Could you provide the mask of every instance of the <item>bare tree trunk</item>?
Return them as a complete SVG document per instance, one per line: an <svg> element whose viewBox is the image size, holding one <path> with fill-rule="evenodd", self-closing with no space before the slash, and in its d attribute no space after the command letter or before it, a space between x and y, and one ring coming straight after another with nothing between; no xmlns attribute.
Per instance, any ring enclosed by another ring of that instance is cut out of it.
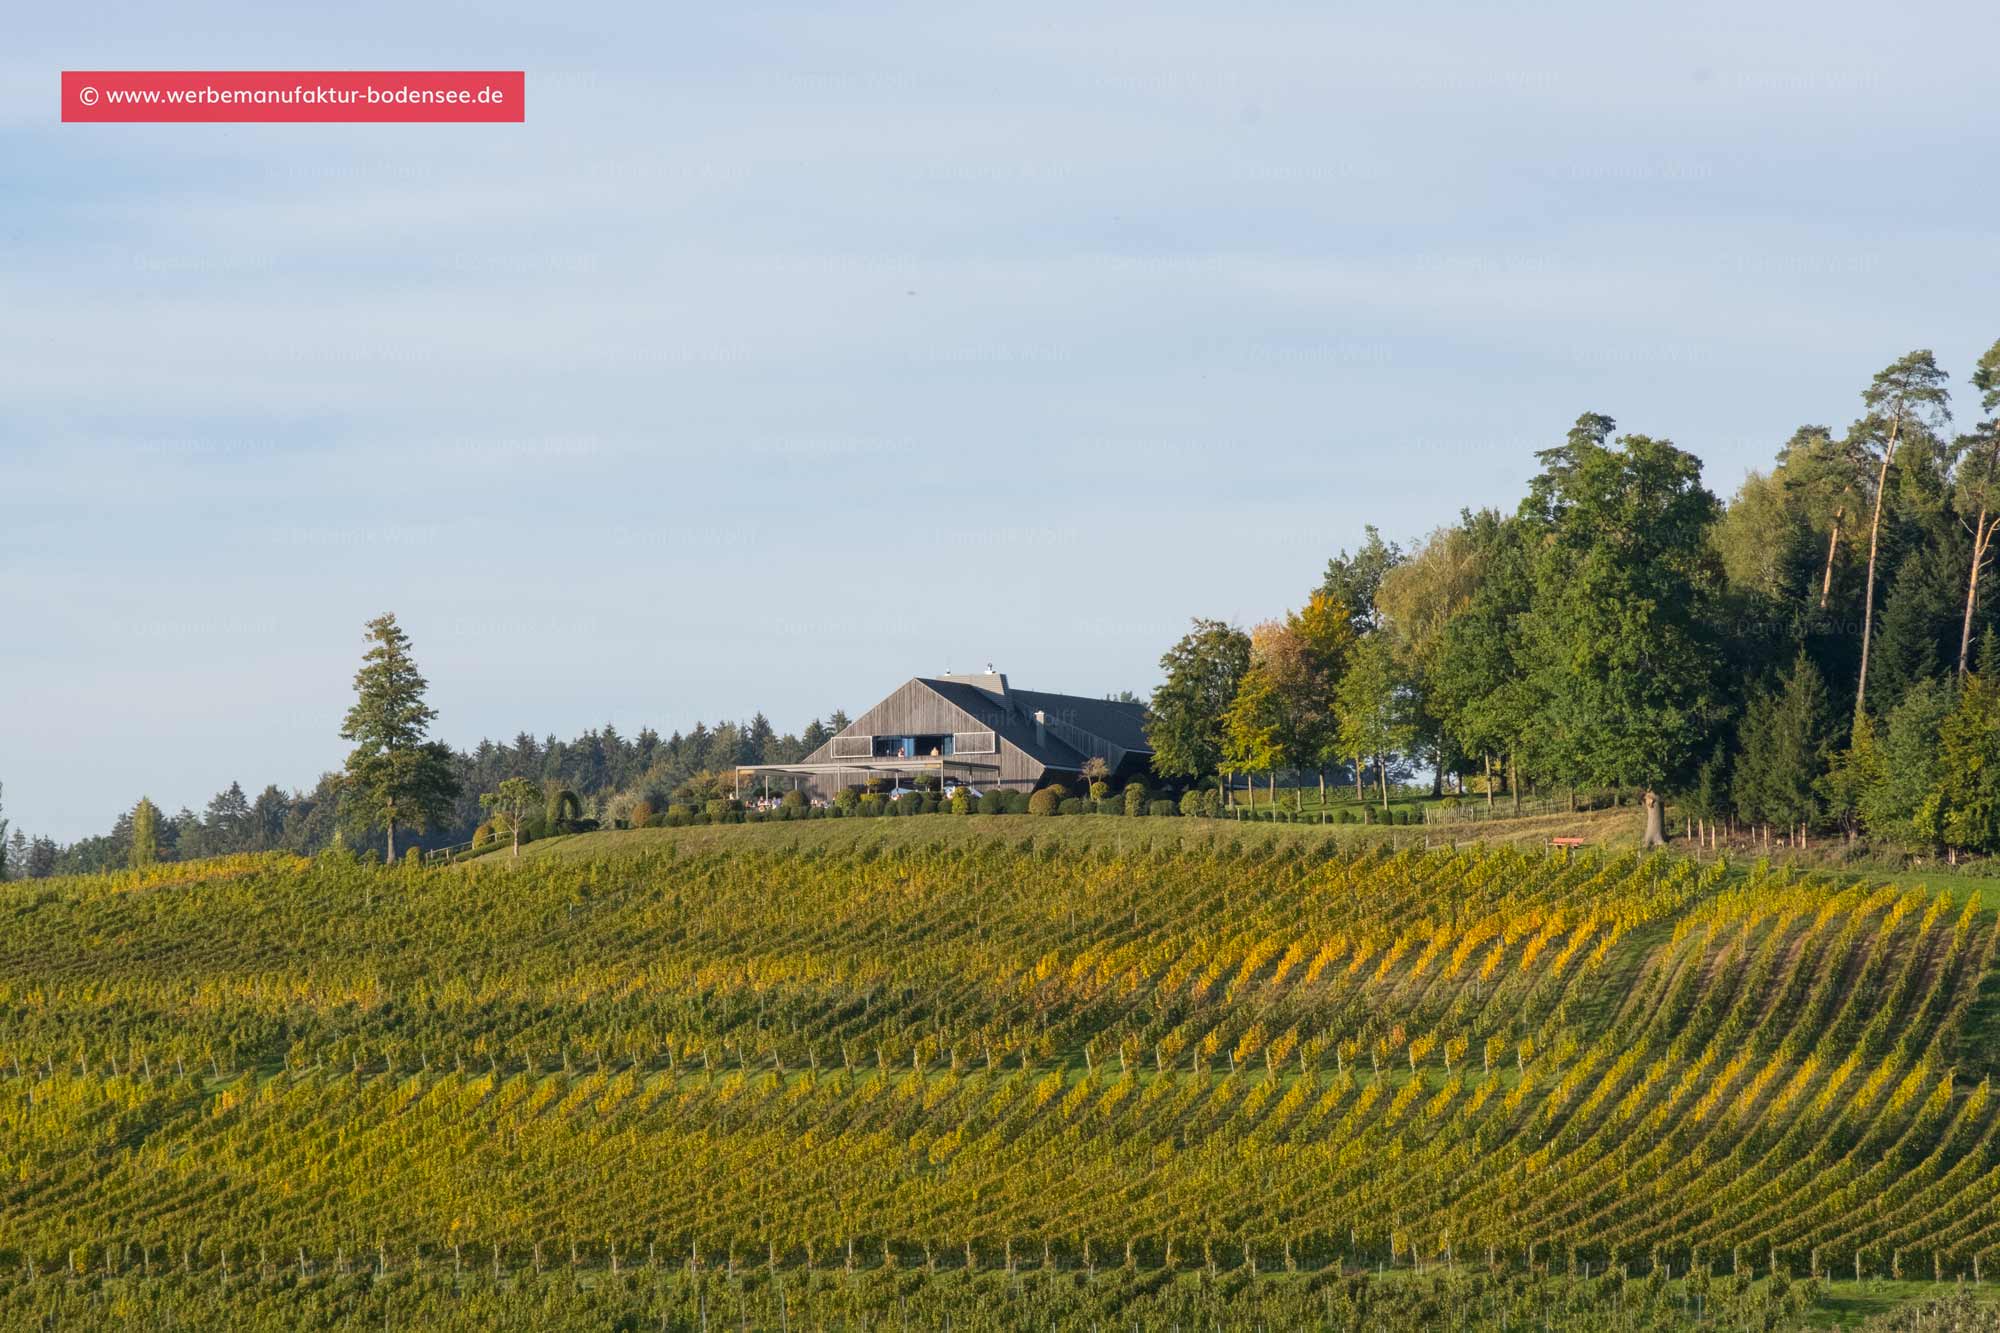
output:
<svg viewBox="0 0 2000 1333"><path fill-rule="evenodd" d="M1865 698L1872 627L1872 613L1879 540L1879 526L1886 490L1886 480L1899 437L1900 413L1894 420L1879 472L1871 523L1869 553L1864 599L1864 618L1857 690L1856 717L1865 713Z"/></svg>
<svg viewBox="0 0 2000 1333"><path fill-rule="evenodd" d="M1364 799L1363 784L1363 774L1365 766L1364 756L1357 755L1354 760L1355 766L1355 794L1357 803Z"/></svg>
<svg viewBox="0 0 2000 1333"><path fill-rule="evenodd" d="M1508 782L1513 804L1513 813L1518 817L1521 812L1521 799L1517 758L1514 752L1510 751L1508 758Z"/></svg>
<svg viewBox="0 0 2000 1333"><path fill-rule="evenodd" d="M1824 610L1828 603L1833 567L1844 513L1844 509L1837 509L1834 515L1825 565L1819 602L1820 609Z"/></svg>
<svg viewBox="0 0 2000 1333"><path fill-rule="evenodd" d="M1968 590L1963 617L1958 665L1958 674L1962 677L1967 673L1971 630L1975 611L1977 589L1981 570L1993 532L1987 521L1987 512L1983 507L1975 524L1973 551L1968 581ZM1982 663L1982 669L1990 669L1989 664Z"/></svg>
<svg viewBox="0 0 2000 1333"><path fill-rule="evenodd" d="M1485 793L1486 797L1487 813L1489 820L1493 817L1494 803L1494 793L1493 789L1494 779L1492 757L1489 753L1484 756L1484 765L1486 788Z"/></svg>
<svg viewBox="0 0 2000 1333"><path fill-rule="evenodd" d="M1376 759L1378 771L1378 781L1382 802L1382 807L1385 812L1389 810L1389 798L1386 777L1386 762L1384 756L1377 754Z"/></svg>
<svg viewBox="0 0 2000 1333"><path fill-rule="evenodd" d="M1663 804L1655 790L1648 788L1643 792L1642 801L1645 813L1645 822L1642 845L1648 847L1663 846L1666 841L1663 819Z"/></svg>

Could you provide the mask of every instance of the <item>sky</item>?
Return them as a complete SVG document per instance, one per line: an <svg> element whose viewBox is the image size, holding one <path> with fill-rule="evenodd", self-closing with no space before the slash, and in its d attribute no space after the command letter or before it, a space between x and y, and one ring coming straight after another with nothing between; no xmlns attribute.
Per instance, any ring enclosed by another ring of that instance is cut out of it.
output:
<svg viewBox="0 0 2000 1333"><path fill-rule="evenodd" d="M393 609L412 637L448 742L767 714L781 730L871 703L913 674L996 666L1027 687L1091 694L1153 686L1159 656L1197 614L1250 624L1298 604L1368 523L1408 542L1475 505L1513 506L1545 448L1584 410L1692 449L1724 496L1804 422L1846 425L1871 374L1910 348L1931 347L1958 383L2000 332L1995 82L2000 6L1811 3L1078 6L515 4L285 6L191 2L22 7L0 42L0 795L14 826L65 841L103 830L139 797L197 808L225 785L307 787L344 757L337 733L370 616ZM520 125L61 125L62 69L524 69L527 119Z"/></svg>

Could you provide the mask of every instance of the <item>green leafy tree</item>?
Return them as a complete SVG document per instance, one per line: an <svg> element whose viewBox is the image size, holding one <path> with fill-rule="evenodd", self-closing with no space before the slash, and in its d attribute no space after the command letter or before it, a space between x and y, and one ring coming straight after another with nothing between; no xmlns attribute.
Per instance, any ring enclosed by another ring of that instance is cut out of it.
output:
<svg viewBox="0 0 2000 1333"><path fill-rule="evenodd" d="M1229 771L1250 774L1253 779L1250 789L1253 809L1255 802L1254 776L1261 773L1273 774L1286 757L1281 735L1283 725L1281 702L1269 668L1255 661L1241 679L1235 696L1224 715L1222 766Z"/></svg>
<svg viewBox="0 0 2000 1333"><path fill-rule="evenodd" d="M1911 822L1916 832L1954 852L1990 852L2000 848L2000 684L1990 678L1983 661L1981 671L1967 674L1957 692L1956 704L1939 724L1935 770L1931 788Z"/></svg>
<svg viewBox="0 0 2000 1333"><path fill-rule="evenodd" d="M1518 758L1535 735L1534 720L1539 708L1524 627L1531 614L1534 590L1531 555L1524 521L1487 510L1464 515L1461 524L1472 544L1480 577L1464 608L1445 624L1431 677L1431 703L1463 752L1486 758L1488 805L1492 805L1494 759L1516 777L1508 786L1519 809Z"/></svg>
<svg viewBox="0 0 2000 1333"><path fill-rule="evenodd" d="M1220 771L1225 749L1224 718L1250 665L1250 636L1222 621L1195 619L1192 629L1160 659L1164 678L1152 695L1146 731L1154 752L1151 766L1161 777L1200 778Z"/></svg>
<svg viewBox="0 0 2000 1333"><path fill-rule="evenodd" d="M523 828L529 813L541 798L537 786L527 779L517 777L507 779L500 783L497 791L485 793L480 796L480 805L504 821L512 836L512 857L518 858Z"/></svg>
<svg viewBox="0 0 2000 1333"><path fill-rule="evenodd" d="M1863 621L1855 709L1857 717L1865 712L1882 518L1892 462L1906 434L1913 429L1932 430L1949 419L1946 377L1929 350L1912 351L1878 373L1862 396L1868 413L1850 432L1850 438L1877 469L1872 491Z"/></svg>
<svg viewBox="0 0 2000 1333"><path fill-rule="evenodd" d="M1450 622L1466 610L1480 581L1479 552L1473 536L1458 524L1438 529L1420 546L1384 574L1377 595L1379 627L1390 635L1408 698L1408 708L1416 748L1430 757L1433 796L1441 794L1445 772L1457 769L1462 754L1437 687Z"/></svg>
<svg viewBox="0 0 2000 1333"><path fill-rule="evenodd" d="M130 826L131 830L128 863L133 869L154 864L158 859L160 811L148 798L142 797L131 814Z"/></svg>
<svg viewBox="0 0 2000 1333"><path fill-rule="evenodd" d="M362 829L385 828L388 860L395 860L395 832L399 824L420 831L448 815L461 787L448 746L426 739L436 712L425 703L427 684L411 655L409 638L390 613L367 623L369 648L354 681L357 700L347 713L340 736L356 745L346 761L342 806L351 823Z"/></svg>
<svg viewBox="0 0 2000 1333"><path fill-rule="evenodd" d="M1408 716L1407 697L1399 678L1393 645L1387 637L1377 634L1361 640L1339 685L1337 702L1342 747L1356 759L1357 772L1369 757L1375 761L1381 802L1385 811L1389 805L1388 778L1389 758L1406 749L1416 731Z"/></svg>
<svg viewBox="0 0 2000 1333"><path fill-rule="evenodd" d="M1356 634L1366 634L1376 627L1378 592L1387 573L1402 561L1403 553L1396 544L1385 542L1373 524L1364 527L1365 540L1359 549L1351 555L1344 549L1329 561L1319 591L1329 600L1346 611L1348 622Z"/></svg>
<svg viewBox="0 0 2000 1333"><path fill-rule="evenodd" d="M1523 512L1542 535L1536 558L1532 654L1540 712L1536 724L1549 735L1552 761L1569 780L1640 789L1644 811L1643 843L1657 846L1665 837L1659 789L1684 775L1714 704L1708 608L1720 584L1720 570L1708 537L1720 506L1702 485L1700 460L1667 442L1633 434L1608 444L1611 419L1586 413L1564 446L1547 452Z"/></svg>
<svg viewBox="0 0 2000 1333"><path fill-rule="evenodd" d="M1881 725L1879 742L1874 724L1859 729L1840 765L1854 769L1850 781L1859 826L1873 839L1913 847L1936 846L1934 838L1919 823L1920 813L1939 780L1940 735L1945 720L1957 706L1958 682L1953 678L1925 680L1914 685Z"/></svg>

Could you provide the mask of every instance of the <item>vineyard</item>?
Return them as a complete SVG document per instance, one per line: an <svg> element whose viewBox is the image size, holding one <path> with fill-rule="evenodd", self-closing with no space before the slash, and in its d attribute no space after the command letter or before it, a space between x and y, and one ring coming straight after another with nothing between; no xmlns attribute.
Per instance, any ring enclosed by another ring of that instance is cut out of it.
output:
<svg viewBox="0 0 2000 1333"><path fill-rule="evenodd" d="M345 858L244 858L0 889L0 1321L131 1328L207 1320L242 1327L409 1321L409 1326L666 1327L1004 1326L1663 1327L1790 1320L1837 1282L2000 1280L2000 1113L1989 1088L1996 918L1963 896L1638 856L1561 858L1509 847L1343 853L1323 842L1180 837L1108 847L1024 835L884 845L770 836L606 858L383 869Z"/></svg>

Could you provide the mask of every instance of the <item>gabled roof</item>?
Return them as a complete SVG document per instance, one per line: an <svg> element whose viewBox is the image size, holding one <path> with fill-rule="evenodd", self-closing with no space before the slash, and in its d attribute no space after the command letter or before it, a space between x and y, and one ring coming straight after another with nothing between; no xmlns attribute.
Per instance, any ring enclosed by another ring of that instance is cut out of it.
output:
<svg viewBox="0 0 2000 1333"><path fill-rule="evenodd" d="M1091 755L1105 755L1116 765L1129 755L1151 755L1144 729L1145 706L1058 693L1011 689L1003 675L989 673L971 676L915 677L858 718L839 735L869 734L884 721L876 715L899 699L891 712L910 709L912 688L934 695L970 729L990 729L1003 744L1022 753L1047 768L1077 772ZM829 757L832 740L808 757L807 762Z"/></svg>
<svg viewBox="0 0 2000 1333"><path fill-rule="evenodd" d="M919 677L918 681L963 711L988 722L1001 737L1047 766L1074 771L1092 754L1110 748L1143 755L1153 752L1144 732L1145 710L1143 705L1057 693L1007 688L1004 695L962 679ZM1038 729L1034 714L1042 712L1046 723ZM1108 746L1090 745L1091 739L1107 742Z"/></svg>

